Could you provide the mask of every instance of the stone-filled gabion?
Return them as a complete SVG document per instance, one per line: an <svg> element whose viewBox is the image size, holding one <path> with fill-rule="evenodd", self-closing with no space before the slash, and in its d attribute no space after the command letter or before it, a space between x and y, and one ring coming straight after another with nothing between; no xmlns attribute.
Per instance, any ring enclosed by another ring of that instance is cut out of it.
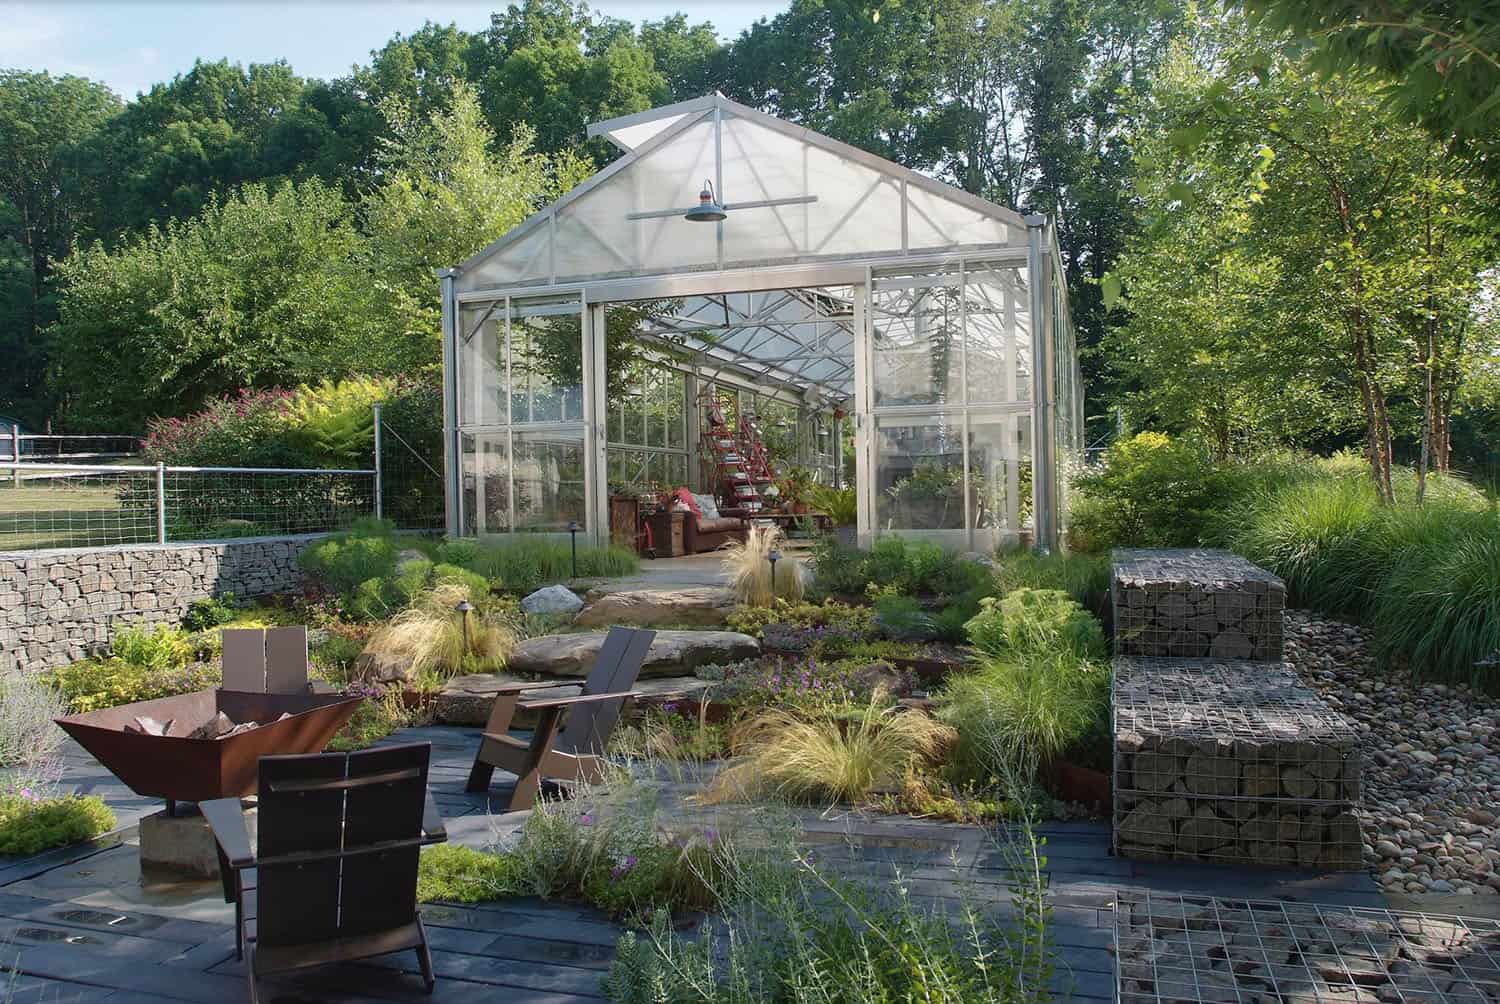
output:
<svg viewBox="0 0 1500 1004"><path fill-rule="evenodd" d="M1251 1001L1272 1004L1493 1004L1500 999L1500 921L1336 905L1159 895L1123 890L1115 896L1116 1000L1124 1004L1240 1004Z"/></svg>
<svg viewBox="0 0 1500 1004"><path fill-rule="evenodd" d="M1285 585L1279 578L1231 552L1208 549L1123 549L1114 551L1112 593L1116 654L1155 657L1241 659L1281 661L1283 644L1282 615L1285 605Z"/></svg>
<svg viewBox="0 0 1500 1004"><path fill-rule="evenodd" d="M1361 830L1354 808L1360 796L1361 759L1354 727L1298 681L1286 666L1243 661L1135 659L1116 657L1112 698L1114 721L1114 831L1117 854L1142 859L1184 859L1334 870L1357 870L1362 864Z"/></svg>
<svg viewBox="0 0 1500 1004"><path fill-rule="evenodd" d="M230 592L241 598L298 591L304 579L297 560L302 550L325 535L301 535L251 538L212 542L125 545L97 548L58 549L0 553L0 672L18 669L38 671L64 665L107 647L115 630L126 624L176 623L195 600Z"/></svg>

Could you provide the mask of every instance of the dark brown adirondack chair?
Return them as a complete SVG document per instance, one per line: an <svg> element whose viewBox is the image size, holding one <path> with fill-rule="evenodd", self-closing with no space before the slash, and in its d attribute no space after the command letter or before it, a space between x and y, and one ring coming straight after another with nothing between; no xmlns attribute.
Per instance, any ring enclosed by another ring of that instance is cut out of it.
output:
<svg viewBox="0 0 1500 1004"><path fill-rule="evenodd" d="M579 696L524 700L525 691L559 686L556 681L520 682L501 691L494 704L466 786L468 792L488 791L496 766L517 775L518 781L506 811L531 808L544 777L565 781L596 781L603 776L603 753L626 700L640 695L631 692L655 635L654 630L611 627ZM535 712L538 720L529 742L507 734L516 710Z"/></svg>
<svg viewBox="0 0 1500 1004"><path fill-rule="evenodd" d="M307 628L303 626L267 628L231 628L222 631L223 690L279 694L303 694L309 692L331 692L332 688L320 682L308 683L309 663Z"/></svg>
<svg viewBox="0 0 1500 1004"><path fill-rule="evenodd" d="M446 841L446 831L427 786L430 745L421 743L344 753L261 757L258 778L258 849L252 852L237 797L199 803L217 841L226 901L236 905L237 954L245 960L251 1004L258 1004L257 976L415 948L428 993L434 985L431 957L416 902L418 856L422 845Z"/></svg>

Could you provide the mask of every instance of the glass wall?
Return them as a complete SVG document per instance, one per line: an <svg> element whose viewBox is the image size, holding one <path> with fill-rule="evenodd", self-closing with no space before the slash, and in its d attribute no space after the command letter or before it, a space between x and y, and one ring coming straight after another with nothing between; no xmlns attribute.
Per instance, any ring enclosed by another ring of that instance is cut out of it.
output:
<svg viewBox="0 0 1500 1004"><path fill-rule="evenodd" d="M661 491L687 484L689 450L686 441L687 404L686 375L682 370L654 363L632 365L610 382L606 428L608 447L608 477L610 495Z"/></svg>
<svg viewBox="0 0 1500 1004"><path fill-rule="evenodd" d="M870 300L873 497L874 532L928 537L953 547L988 551L1020 540L1031 524L1031 321L1026 269L1017 265L979 261L940 271L876 271Z"/></svg>
<svg viewBox="0 0 1500 1004"><path fill-rule="evenodd" d="M580 298L576 295L533 300L501 300L462 307L458 314L457 370L463 532L473 535L513 532L566 532L570 523L588 526L584 408L584 360Z"/></svg>

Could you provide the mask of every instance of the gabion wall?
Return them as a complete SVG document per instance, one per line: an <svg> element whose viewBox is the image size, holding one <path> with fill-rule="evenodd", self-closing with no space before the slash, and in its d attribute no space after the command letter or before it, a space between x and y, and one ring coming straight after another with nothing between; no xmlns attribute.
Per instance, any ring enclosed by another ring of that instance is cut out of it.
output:
<svg viewBox="0 0 1500 1004"><path fill-rule="evenodd" d="M1489 1004L1500 999L1500 921L1345 906L1198 897L1163 896L1121 890L1115 900L1116 1000L1123 1004L1164 1004L1216 1002L1359 1004L1366 1001L1393 1004Z"/></svg>
<svg viewBox="0 0 1500 1004"><path fill-rule="evenodd" d="M1185 859L1350 871L1362 867L1361 830L1353 809L1360 796L1361 761L1354 727L1302 684L1286 666L1243 661L1116 658L1113 684L1114 746L1114 839L1118 855L1148 859Z"/></svg>
<svg viewBox="0 0 1500 1004"><path fill-rule="evenodd" d="M1285 605L1285 586L1281 579L1228 551L1202 549L1122 549L1114 552L1112 590L1116 653L1120 655L1183 658L1247 659L1280 662L1283 648L1282 616Z"/></svg>

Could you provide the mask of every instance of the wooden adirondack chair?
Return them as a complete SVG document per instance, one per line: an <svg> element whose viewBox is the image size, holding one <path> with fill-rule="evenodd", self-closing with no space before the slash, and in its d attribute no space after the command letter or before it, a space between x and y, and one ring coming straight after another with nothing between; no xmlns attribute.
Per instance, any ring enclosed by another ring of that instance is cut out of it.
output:
<svg viewBox="0 0 1500 1004"><path fill-rule="evenodd" d="M223 686L225 690L275 694L300 694L309 692L308 669L309 665L307 631L305 626L226 629L222 632L223 664Z"/></svg>
<svg viewBox="0 0 1500 1004"><path fill-rule="evenodd" d="M555 681L523 682L502 690L495 701L466 786L468 792L488 791L496 766L517 775L518 780L507 811L532 807L544 776L564 781L597 780L603 776L603 753L626 700L641 695L631 692L655 635L654 630L611 627L579 696L525 700L524 691L559 686ZM529 742L507 734L516 710L535 712L539 718Z"/></svg>
<svg viewBox="0 0 1500 1004"><path fill-rule="evenodd" d="M237 955L245 959L251 1004L258 1004L257 976L415 948L427 991L434 989L431 957L416 902L418 856L422 845L446 841L446 830L427 786L430 744L421 743L344 753L261 757L258 778L258 849L252 852L238 797L199 803L217 841L226 901L236 905Z"/></svg>

